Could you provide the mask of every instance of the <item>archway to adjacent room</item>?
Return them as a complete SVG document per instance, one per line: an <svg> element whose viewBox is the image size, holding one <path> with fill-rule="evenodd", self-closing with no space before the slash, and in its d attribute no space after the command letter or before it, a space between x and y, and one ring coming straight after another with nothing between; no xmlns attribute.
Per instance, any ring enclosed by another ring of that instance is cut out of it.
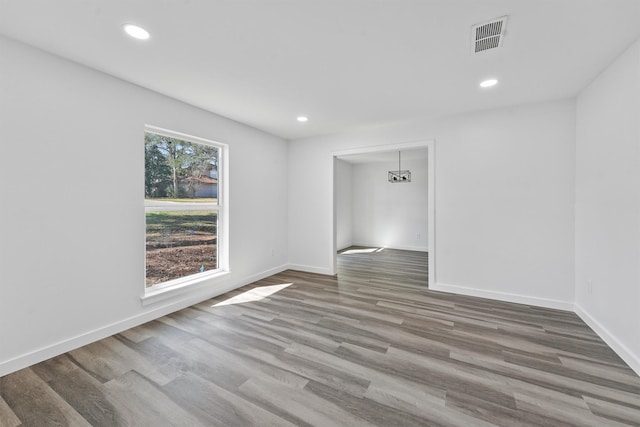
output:
<svg viewBox="0 0 640 427"><path fill-rule="evenodd" d="M333 152L333 221L332 270L335 275L338 271L338 251L349 246L349 253L374 253L386 250L389 252L401 250L428 252L425 269L428 273L428 285L435 283L435 144L433 140L379 146L358 148ZM387 182L387 169L394 170L400 169L398 152L401 153L402 169L411 168L413 182L396 184ZM412 192L419 191L418 198L423 199L422 191L426 191L426 200L403 207L400 199L396 197L396 192L405 194L405 199ZM376 230L374 239L368 239L361 237L367 234L366 230ZM410 215L399 210L404 208L417 210ZM377 209L370 214L375 218L369 218L368 209ZM353 186L354 194L344 188ZM350 215L355 215L350 222L345 220ZM350 203L356 207L344 207ZM393 261L393 255L389 257Z"/></svg>

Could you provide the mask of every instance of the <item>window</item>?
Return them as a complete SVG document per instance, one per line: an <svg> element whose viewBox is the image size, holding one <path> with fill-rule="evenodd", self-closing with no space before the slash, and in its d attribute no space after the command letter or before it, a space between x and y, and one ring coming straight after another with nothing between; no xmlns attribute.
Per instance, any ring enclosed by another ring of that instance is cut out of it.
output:
<svg viewBox="0 0 640 427"><path fill-rule="evenodd" d="M222 173L225 145L165 130L147 126L145 133L145 181L146 263L145 289L164 289L210 276L225 269L224 247L219 240L226 236L221 226L224 222Z"/></svg>

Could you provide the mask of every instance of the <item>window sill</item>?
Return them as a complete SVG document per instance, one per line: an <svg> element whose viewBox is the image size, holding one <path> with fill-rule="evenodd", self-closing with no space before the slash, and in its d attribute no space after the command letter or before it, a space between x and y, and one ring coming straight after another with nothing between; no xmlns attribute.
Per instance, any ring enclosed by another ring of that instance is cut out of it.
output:
<svg viewBox="0 0 640 427"><path fill-rule="evenodd" d="M198 285L210 280L222 277L230 273L228 270L219 270L214 272L198 274L194 277L188 279L170 282L166 284L147 288L144 295L140 297L143 306L151 305L152 304L174 298L177 296L185 294L193 290Z"/></svg>

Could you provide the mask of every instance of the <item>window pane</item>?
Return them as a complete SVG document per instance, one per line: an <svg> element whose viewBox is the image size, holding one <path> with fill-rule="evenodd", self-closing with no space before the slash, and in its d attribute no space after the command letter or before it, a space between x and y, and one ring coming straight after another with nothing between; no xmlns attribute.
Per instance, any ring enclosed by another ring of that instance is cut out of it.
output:
<svg viewBox="0 0 640 427"><path fill-rule="evenodd" d="M150 132L145 132L145 199L151 199L204 201L211 203L217 202L218 192L218 168L219 148L211 146L195 143Z"/></svg>
<svg viewBox="0 0 640 427"><path fill-rule="evenodd" d="M180 211L146 212L146 283L147 287L178 278L218 268L217 251L217 230L218 212L213 210L202 210L198 211Z"/></svg>

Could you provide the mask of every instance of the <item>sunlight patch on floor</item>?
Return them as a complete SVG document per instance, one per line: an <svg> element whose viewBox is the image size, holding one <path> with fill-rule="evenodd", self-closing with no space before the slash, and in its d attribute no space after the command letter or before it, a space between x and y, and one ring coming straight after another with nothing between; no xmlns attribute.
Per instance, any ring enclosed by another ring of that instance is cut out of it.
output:
<svg viewBox="0 0 640 427"><path fill-rule="evenodd" d="M345 255L363 253L374 253L380 252L384 250L384 248L354 248L352 249L348 249L344 251L340 252L340 254Z"/></svg>
<svg viewBox="0 0 640 427"><path fill-rule="evenodd" d="M293 284L292 282L283 284L264 286L254 288L228 299L212 305L211 307L215 307L259 301L284 289Z"/></svg>

